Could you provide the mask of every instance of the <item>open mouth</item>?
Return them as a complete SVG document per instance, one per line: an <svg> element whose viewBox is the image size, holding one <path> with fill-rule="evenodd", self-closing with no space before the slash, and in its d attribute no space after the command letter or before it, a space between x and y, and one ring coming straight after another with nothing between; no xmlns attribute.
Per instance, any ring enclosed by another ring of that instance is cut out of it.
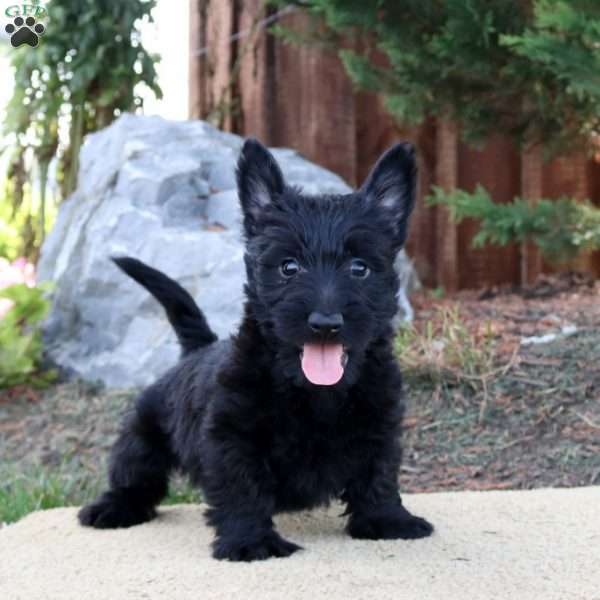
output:
<svg viewBox="0 0 600 600"><path fill-rule="evenodd" d="M307 379L312 383L316 385L334 385L340 381L344 373L344 370L348 361L348 355L342 344L336 343L305 343L300 355L302 369Z"/></svg>

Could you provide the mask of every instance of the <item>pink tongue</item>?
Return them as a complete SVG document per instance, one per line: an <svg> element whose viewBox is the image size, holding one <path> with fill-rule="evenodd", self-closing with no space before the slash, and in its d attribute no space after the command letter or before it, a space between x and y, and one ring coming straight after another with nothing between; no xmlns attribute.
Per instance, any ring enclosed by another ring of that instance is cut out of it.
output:
<svg viewBox="0 0 600 600"><path fill-rule="evenodd" d="M342 378L344 370L342 364L343 350L343 346L339 344L308 343L304 345L302 360L302 368L305 375L310 382L317 385L334 385Z"/></svg>

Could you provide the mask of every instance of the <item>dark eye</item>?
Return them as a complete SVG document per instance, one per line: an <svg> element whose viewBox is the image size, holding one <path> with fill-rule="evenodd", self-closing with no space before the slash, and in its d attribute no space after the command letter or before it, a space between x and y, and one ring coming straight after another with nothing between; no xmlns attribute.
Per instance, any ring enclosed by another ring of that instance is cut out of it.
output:
<svg viewBox="0 0 600 600"><path fill-rule="evenodd" d="M293 259L287 259L280 265L280 271L283 276L288 278L293 276L297 274L300 269L299 265L297 261Z"/></svg>
<svg viewBox="0 0 600 600"><path fill-rule="evenodd" d="M350 267L351 275L356 278L363 279L369 276L370 270L366 263L360 259L352 259Z"/></svg>

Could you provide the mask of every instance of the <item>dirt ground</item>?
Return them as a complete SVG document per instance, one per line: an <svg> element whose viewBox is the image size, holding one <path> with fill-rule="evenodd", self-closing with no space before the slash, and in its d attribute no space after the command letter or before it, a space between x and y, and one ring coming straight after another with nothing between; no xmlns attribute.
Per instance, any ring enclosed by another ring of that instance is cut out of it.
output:
<svg viewBox="0 0 600 600"><path fill-rule="evenodd" d="M407 377L409 410L405 435L406 454L402 476L403 488L414 492L468 489L524 489L549 486L580 486L600 483L600 283L570 275L544 280L531 289L514 293L509 290L488 290L484 292L466 292L436 300L427 291L414 298L418 326L434 316L440 306L457 307L469 330L491 329L497 348L497 362L500 373L490 378L486 387L443 381L433 382L420 377ZM522 338L560 333L564 329L574 332L547 343L520 345Z"/></svg>
<svg viewBox="0 0 600 600"><path fill-rule="evenodd" d="M405 455L401 475L401 488L408 492L578 486L600 484L600 283L565 275L516 294L507 289L464 293L440 298L425 290L413 298L417 316L417 328L435 320L440 307L455 307L471 332L492 331L499 374L486 379L485 386L466 380L434 379L410 371L406 373L407 416L404 438ZM0 392L0 446L3 463L20 473L32 468L66 468L83 481L103 479L107 455L121 417L134 392L114 392L78 382L58 384L42 392L23 388ZM521 346L522 338L563 332L555 341Z"/></svg>

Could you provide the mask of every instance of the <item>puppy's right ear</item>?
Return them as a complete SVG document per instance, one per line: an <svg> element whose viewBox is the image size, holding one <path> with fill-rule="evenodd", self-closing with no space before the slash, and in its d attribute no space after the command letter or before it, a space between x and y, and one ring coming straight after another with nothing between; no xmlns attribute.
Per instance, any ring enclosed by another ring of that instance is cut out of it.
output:
<svg viewBox="0 0 600 600"><path fill-rule="evenodd" d="M415 204L416 195L417 173L414 147L408 143L399 143L385 152L375 165L361 189L368 202L379 207L388 213L390 221L394 230L394 241L397 247L403 246L406 238L408 221Z"/></svg>
<svg viewBox="0 0 600 600"><path fill-rule="evenodd" d="M251 236L257 234L257 223L261 214L267 206L275 202L285 189L285 182L281 171L275 159L268 149L255 139L250 138L244 143L237 166L237 174L238 192L244 217L244 227L247 235Z"/></svg>

